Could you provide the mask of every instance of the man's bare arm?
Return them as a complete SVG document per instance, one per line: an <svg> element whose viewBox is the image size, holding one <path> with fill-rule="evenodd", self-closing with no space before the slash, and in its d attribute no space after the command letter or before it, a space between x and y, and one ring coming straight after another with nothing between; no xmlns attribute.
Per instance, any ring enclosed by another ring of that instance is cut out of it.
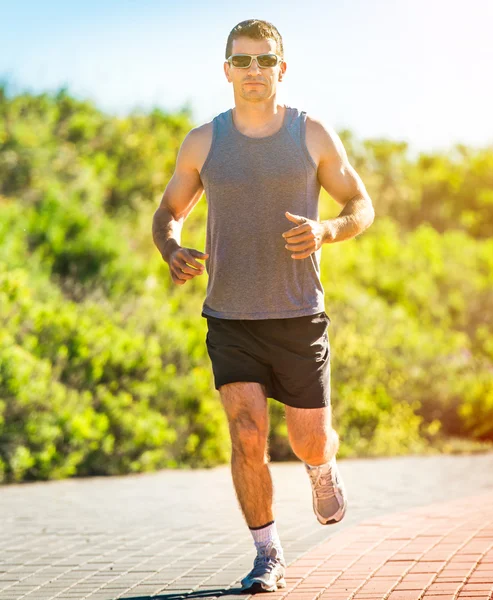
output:
<svg viewBox="0 0 493 600"><path fill-rule="evenodd" d="M307 122L307 140L319 159L317 176L321 184L334 199L344 208L336 218L323 221L313 220L301 215L296 215L286 211L285 217L297 225L282 233L285 243L285 248L290 252L293 259L304 259L320 249L324 243L334 243L354 237L370 226L374 219L375 214L371 200L362 181L349 162L343 144L335 131L326 128L319 122L309 118Z"/></svg>
<svg viewBox="0 0 493 600"><path fill-rule="evenodd" d="M361 179L349 162L345 149L338 135L333 129L325 127L318 122L311 120L309 125L315 132L320 154L320 159L317 174L319 181L334 200L343 206L341 213L335 218L322 221L324 228L323 243L332 243L352 238L365 230L372 224L375 214L372 202Z"/></svg>
<svg viewBox="0 0 493 600"><path fill-rule="evenodd" d="M318 121L307 118L307 139L319 158L317 176L322 186L344 208L336 218L321 221L313 220L301 215L296 215L286 212L286 218L297 225L282 233L285 241L285 248L290 252L293 259L304 259L320 249L324 243L334 243L354 237L369 227L373 221L375 214L371 200L362 181L349 162L343 144L335 131L326 128Z"/></svg>
<svg viewBox="0 0 493 600"><path fill-rule="evenodd" d="M184 222L203 194L203 186L197 168L197 144L202 134L194 128L186 136L178 153L175 171L165 190L159 206L153 217L152 230L153 239L164 260L168 263L173 282L181 285L204 271L204 265L197 260L209 256L197 250L181 247L181 233Z"/></svg>

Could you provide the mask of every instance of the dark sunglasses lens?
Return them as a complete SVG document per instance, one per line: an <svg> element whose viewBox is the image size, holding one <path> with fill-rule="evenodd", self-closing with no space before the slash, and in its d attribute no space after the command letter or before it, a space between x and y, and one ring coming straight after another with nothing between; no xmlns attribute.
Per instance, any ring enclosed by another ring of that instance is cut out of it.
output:
<svg viewBox="0 0 493 600"><path fill-rule="evenodd" d="M258 56L258 62L259 66L264 67L271 67L276 66L277 62L277 58L275 55L269 54L264 54L266 55L262 55Z"/></svg>
<svg viewBox="0 0 493 600"><path fill-rule="evenodd" d="M244 68L249 66L251 61L251 57L249 56L236 55L232 57L231 61L233 66L236 67L240 68Z"/></svg>

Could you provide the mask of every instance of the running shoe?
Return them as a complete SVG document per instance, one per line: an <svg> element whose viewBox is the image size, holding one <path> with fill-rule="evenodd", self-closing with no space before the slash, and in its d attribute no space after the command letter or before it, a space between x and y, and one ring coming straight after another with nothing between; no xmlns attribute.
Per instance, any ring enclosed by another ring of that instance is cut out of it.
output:
<svg viewBox="0 0 493 600"><path fill-rule="evenodd" d="M333 524L341 521L345 514L347 506L347 500L345 488L338 470L335 457L330 462L323 465L312 467L304 463L307 471L309 475L312 487L313 503L313 510L319 522L324 525L329 524Z"/></svg>
<svg viewBox="0 0 493 600"><path fill-rule="evenodd" d="M248 575L241 580L241 591L251 590L254 593L262 591L273 592L280 588L286 588L286 583L284 577L285 576L286 564L283 556L280 550L272 544L260 548L255 559L253 568Z"/></svg>

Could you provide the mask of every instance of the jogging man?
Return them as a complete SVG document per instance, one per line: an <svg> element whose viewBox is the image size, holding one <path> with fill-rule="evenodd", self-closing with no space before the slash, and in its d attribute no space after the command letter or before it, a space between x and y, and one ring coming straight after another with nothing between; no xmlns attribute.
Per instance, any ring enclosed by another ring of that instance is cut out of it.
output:
<svg viewBox="0 0 493 600"><path fill-rule="evenodd" d="M201 311L208 327L206 342L216 385L228 419L232 445L232 476L236 494L257 550L254 567L242 581L243 590L272 591L284 586L286 565L273 513L273 491L268 452L269 419L267 398L273 398L284 404L290 444L296 456L305 464L312 486L314 512L322 525L340 522L346 512L346 493L335 462L340 440L331 423L329 318L325 311L324 290L320 280L321 244L340 242L360 234L374 222L374 207L361 180L348 161L344 147L335 132L297 108L276 104L277 89L286 72L282 39L274 24L254 18L235 25L227 40L224 67L226 78L233 86L235 106L188 133L178 153L175 170L153 219L153 239L169 268L173 283L181 285L204 272L203 259L208 275L207 294ZM184 221L205 190L208 205L206 252L181 246L181 231ZM319 221L318 202L321 185L343 209L337 218Z"/></svg>

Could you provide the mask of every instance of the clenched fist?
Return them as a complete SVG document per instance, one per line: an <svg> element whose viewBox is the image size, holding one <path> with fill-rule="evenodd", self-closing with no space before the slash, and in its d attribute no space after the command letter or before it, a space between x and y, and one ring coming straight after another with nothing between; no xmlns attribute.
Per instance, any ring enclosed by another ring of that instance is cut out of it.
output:
<svg viewBox="0 0 493 600"><path fill-rule="evenodd" d="M291 221L298 225L282 234L286 242L285 248L294 253L290 255L294 259L302 259L306 258L319 249L325 241L333 239L334 235L327 222L323 223L302 216L296 215L286 211L285 216Z"/></svg>
<svg viewBox="0 0 493 600"><path fill-rule="evenodd" d="M210 255L191 248L179 247L170 254L168 262L172 279L175 284L180 285L185 284L187 280L191 279L198 275L202 274L206 267L196 259L206 259Z"/></svg>

